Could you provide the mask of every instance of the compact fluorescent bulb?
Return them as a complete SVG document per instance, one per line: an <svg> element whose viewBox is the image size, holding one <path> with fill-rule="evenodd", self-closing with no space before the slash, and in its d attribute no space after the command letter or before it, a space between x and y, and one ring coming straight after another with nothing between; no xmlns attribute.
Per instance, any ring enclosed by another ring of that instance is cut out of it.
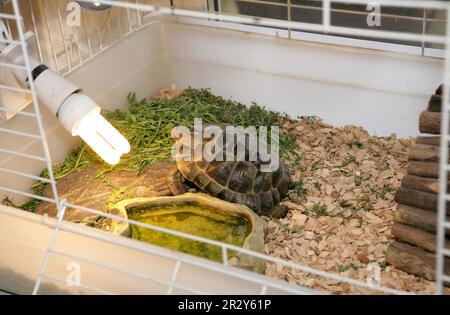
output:
<svg viewBox="0 0 450 315"><path fill-rule="evenodd" d="M74 128L73 135L75 136L79 136L104 160L108 163L114 165L119 163L121 155L130 152L130 146L125 138L102 116L97 111L93 111L79 121L78 127Z"/></svg>
<svg viewBox="0 0 450 315"><path fill-rule="evenodd" d="M86 95L75 93L68 97L61 106L58 112L58 118L66 129L74 136L79 136L107 163L113 165L119 163L121 156L130 151L130 146L127 140L100 114L101 109Z"/></svg>
<svg viewBox="0 0 450 315"><path fill-rule="evenodd" d="M121 156L130 151L130 146L127 140L100 114L101 108L89 97L81 93L81 89L66 79L52 71L35 59L29 57L37 96L41 104L43 104L55 115L56 115L64 127L74 136L79 136L106 162L113 165L119 163ZM8 47L7 55L10 61L18 65L24 65L23 57L19 45L14 47ZM26 71L18 68L13 70L13 73L20 85L24 86L28 86L28 79Z"/></svg>

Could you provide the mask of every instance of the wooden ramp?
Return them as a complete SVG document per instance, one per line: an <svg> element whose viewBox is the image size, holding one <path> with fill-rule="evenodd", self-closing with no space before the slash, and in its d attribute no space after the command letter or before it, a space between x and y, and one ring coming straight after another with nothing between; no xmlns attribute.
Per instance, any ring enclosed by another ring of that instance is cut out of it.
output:
<svg viewBox="0 0 450 315"><path fill-rule="evenodd" d="M407 174L403 179L401 187L396 191L395 200L398 203L392 232L396 240L388 246L386 256L387 262L399 269L412 274L424 277L429 280L435 280L437 210L438 204L439 182L440 136L442 93L442 84L431 97L426 110L421 113L419 120L419 132L429 135L418 136L409 156L409 166ZM450 271L450 259L445 259L445 269ZM446 247L450 248L450 232L448 233ZM450 202L447 206L447 215L450 215Z"/></svg>

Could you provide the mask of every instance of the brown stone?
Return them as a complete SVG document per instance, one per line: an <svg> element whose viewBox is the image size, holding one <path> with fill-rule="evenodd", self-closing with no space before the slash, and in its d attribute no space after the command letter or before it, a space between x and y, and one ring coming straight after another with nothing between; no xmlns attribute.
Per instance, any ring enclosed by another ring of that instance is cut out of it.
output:
<svg viewBox="0 0 450 315"><path fill-rule="evenodd" d="M176 165L167 161L161 161L146 167L138 176L136 172L128 171L117 171L104 173L103 176L98 176L99 170L99 165L92 165L70 174L63 178L57 180L57 187L60 201L64 199L71 204L105 212L113 208L113 204L123 199L128 198L160 196L172 195L169 185L169 175L176 171ZM80 223L93 224L100 216L69 207L66 211L64 220ZM42 202L36 210L36 213L49 215L55 218L57 211L55 205L47 202ZM44 191L44 196L48 197L52 197L51 187L47 186Z"/></svg>

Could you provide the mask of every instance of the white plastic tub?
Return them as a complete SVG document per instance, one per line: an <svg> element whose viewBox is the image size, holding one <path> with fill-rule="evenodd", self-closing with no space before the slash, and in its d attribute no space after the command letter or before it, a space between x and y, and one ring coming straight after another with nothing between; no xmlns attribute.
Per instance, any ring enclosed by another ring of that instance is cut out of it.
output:
<svg viewBox="0 0 450 315"><path fill-rule="evenodd" d="M136 91L138 98L147 97L174 83L181 87L211 88L214 93L249 104L254 101L269 108L295 116L315 115L336 126L351 124L359 125L378 135L417 136L418 115L425 107L429 96L440 83L442 76L442 60L377 51L303 42L185 23L163 18L132 34L71 73L68 77L79 85L105 109L125 107L127 92ZM177 274L176 285L189 287L200 292L256 294L261 293L261 284L248 281L249 273L235 270L228 274L229 268L207 261L68 223L63 223L67 227L97 237L94 239L60 231L56 239L56 249L99 262L97 266L68 257L51 254L46 274L66 279L68 262L77 261L82 265L82 281L85 289L67 287L63 282L46 280L46 284L53 282L51 286L44 285L40 292L89 292L90 287L114 293L165 293L169 287L119 272L123 269L170 283L176 264L172 257L186 257L199 263L195 266L182 264ZM0 289L18 293L30 293L38 274L51 238L55 221L9 207L0 206ZM57 121L43 109L46 132L53 162L61 161L78 140L70 136ZM42 155L40 141L0 133L1 146L31 154ZM0 167L37 175L45 167L44 163L0 154ZM0 173L0 185L27 192L35 180ZM300 292L286 284L253 274L251 278L267 285L267 293ZM26 117L17 117L3 124L7 128L37 132L36 127L28 122ZM187 293L180 289L173 288L173 293ZM101 239L117 242L116 246ZM24 197L7 194L19 200Z"/></svg>

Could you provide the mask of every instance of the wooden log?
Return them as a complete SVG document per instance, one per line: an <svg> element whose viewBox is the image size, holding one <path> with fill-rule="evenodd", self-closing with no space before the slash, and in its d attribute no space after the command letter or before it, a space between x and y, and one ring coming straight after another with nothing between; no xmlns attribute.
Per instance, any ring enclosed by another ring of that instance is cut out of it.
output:
<svg viewBox="0 0 450 315"><path fill-rule="evenodd" d="M439 162L440 152L440 147L438 146L429 145L421 144L414 144L410 152L409 159L412 160L416 161L435 162Z"/></svg>
<svg viewBox="0 0 450 315"><path fill-rule="evenodd" d="M425 192L437 194L439 193L439 180L436 178L431 178L421 177L413 175L409 174L405 175L402 181L402 187ZM450 191L450 186L448 183L447 186L447 191Z"/></svg>
<svg viewBox="0 0 450 315"><path fill-rule="evenodd" d="M396 209L394 221L400 223L415 227L432 233L436 233L437 213L435 212L401 204L398 204Z"/></svg>
<svg viewBox="0 0 450 315"><path fill-rule="evenodd" d="M421 177L434 178L438 178L439 176L439 163L435 162L410 161L409 164L407 172L408 174L417 176Z"/></svg>
<svg viewBox="0 0 450 315"><path fill-rule="evenodd" d="M392 232L396 239L402 242L410 244L421 248L429 252L436 253L436 239L435 235L427 232L420 229L396 222L392 227Z"/></svg>
<svg viewBox="0 0 450 315"><path fill-rule="evenodd" d="M433 162L439 162L440 156L440 144L435 145L431 144L415 143L412 147L410 151L409 159L414 161ZM440 141L440 136L436 137L427 137L430 138L437 138L437 140L420 140L423 141L427 141L431 142L436 141ZM448 161L450 164L450 157ZM419 136L417 140L419 140Z"/></svg>
<svg viewBox="0 0 450 315"><path fill-rule="evenodd" d="M434 94L435 95L432 95L428 103L428 108L426 109L430 112L436 112L440 113L441 112L442 104L442 96Z"/></svg>
<svg viewBox="0 0 450 315"><path fill-rule="evenodd" d="M402 242L394 241L388 247L386 251L386 261L396 268L415 275L423 277L428 280L432 281L435 280L435 272L436 256L418 247L407 244ZM446 258L444 261L445 269L446 271L450 270L450 259Z"/></svg>
<svg viewBox="0 0 450 315"><path fill-rule="evenodd" d="M418 228L424 231L434 234L436 233L437 217L437 213L433 211L426 210L414 207L401 204L397 204L397 207L395 213L394 221L399 223ZM450 211L447 209L447 221L450 221ZM445 235L450 236L450 231L448 228ZM450 239L448 236L447 239Z"/></svg>
<svg viewBox="0 0 450 315"><path fill-rule="evenodd" d="M441 140L440 136L420 136L416 138L416 144L423 144L427 145L440 146L440 142Z"/></svg>
<svg viewBox="0 0 450 315"><path fill-rule="evenodd" d="M397 191L395 195L395 201L402 204L419 208L427 210L436 211L438 203L438 195L436 194L420 191L410 189L404 187L400 187Z"/></svg>
<svg viewBox="0 0 450 315"><path fill-rule="evenodd" d="M436 212L417 208L405 205L399 203L395 212L394 222L400 223L414 227L433 234L436 234L437 214ZM447 239L450 239L450 231L448 228L445 233ZM450 221L450 211L447 211L447 221Z"/></svg>
<svg viewBox="0 0 450 315"><path fill-rule="evenodd" d="M431 112L427 111L423 111L420 115L419 120L419 128L420 132L424 133L433 134L440 134L441 128L440 129L441 121L441 113Z"/></svg>

